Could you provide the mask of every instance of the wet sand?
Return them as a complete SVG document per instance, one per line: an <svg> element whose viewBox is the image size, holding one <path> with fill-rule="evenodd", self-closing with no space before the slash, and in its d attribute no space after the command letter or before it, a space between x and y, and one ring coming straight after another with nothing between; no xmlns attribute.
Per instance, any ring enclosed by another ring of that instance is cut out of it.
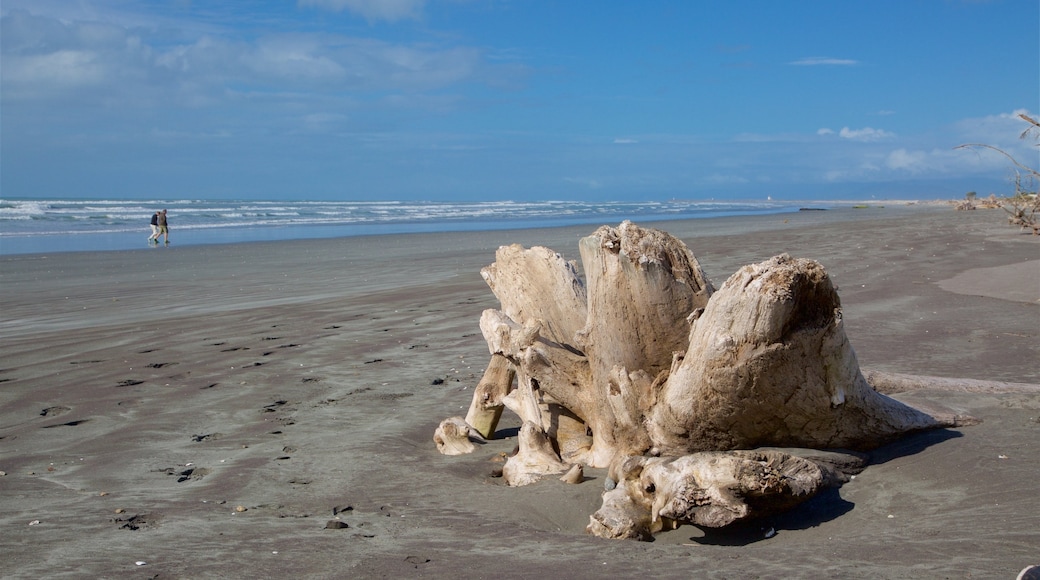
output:
<svg viewBox="0 0 1040 580"><path fill-rule="evenodd" d="M481 311L498 305L478 274L500 244L544 245L577 260L577 241L596 227L384 236L108 252L0 257L0 560L4 577L342 577L357 578L687 577L1011 578L1040 556L1040 391L896 393L896 399L933 401L984 420L980 425L916 435L871 453L871 466L839 490L826 493L783 516L719 531L685 526L647 543L601 540L583 534L589 515L599 507L604 471L587 470L588 482L575 486L550 479L512 490L490 475L497 457L514 447L517 421L506 413L497 438L466 457L441 457L431 439L439 420L464 412L489 356L477 324ZM820 261L839 287L847 333L863 367L891 372L1040 384L1040 240L1009 227L996 211L956 212L946 207L896 206L648 224L685 240L717 286L739 267L783 252Z"/></svg>

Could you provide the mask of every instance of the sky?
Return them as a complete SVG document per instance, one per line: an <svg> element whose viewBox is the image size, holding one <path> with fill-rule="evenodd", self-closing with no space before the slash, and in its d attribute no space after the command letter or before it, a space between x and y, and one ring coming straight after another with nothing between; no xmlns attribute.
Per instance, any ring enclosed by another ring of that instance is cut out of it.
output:
<svg viewBox="0 0 1040 580"><path fill-rule="evenodd" d="M630 0L4 0L0 10L0 194L3 198L429 200L891 199L961 198L967 191L1010 193L1010 161L991 151L954 149L964 143L982 143L1001 147L1026 165L1038 166L1036 140L1018 138L1027 125L1016 116L1040 112L1040 3L1035 0L875 0L864 2L801 0Z"/></svg>

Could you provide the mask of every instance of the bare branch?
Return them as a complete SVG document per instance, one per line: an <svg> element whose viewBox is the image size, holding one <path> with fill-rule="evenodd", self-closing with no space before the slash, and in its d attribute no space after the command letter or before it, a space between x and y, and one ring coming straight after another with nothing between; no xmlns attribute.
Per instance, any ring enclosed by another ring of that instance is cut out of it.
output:
<svg viewBox="0 0 1040 580"><path fill-rule="evenodd" d="M1035 131L1040 132L1040 122L1038 122L1034 119L1025 114L1019 114L1018 117L1033 125L1021 133L1019 138L1024 139L1031 135ZM1040 146L1040 143L1037 144Z"/></svg>
<svg viewBox="0 0 1040 580"><path fill-rule="evenodd" d="M1029 167L1022 164L1011 155L1000 148L986 144L971 143L967 144L963 144L956 147L953 149L961 149L982 148L994 151L1002 155L1008 159L1017 167L1025 171L1035 177L1040 177L1040 173L1035 169Z"/></svg>

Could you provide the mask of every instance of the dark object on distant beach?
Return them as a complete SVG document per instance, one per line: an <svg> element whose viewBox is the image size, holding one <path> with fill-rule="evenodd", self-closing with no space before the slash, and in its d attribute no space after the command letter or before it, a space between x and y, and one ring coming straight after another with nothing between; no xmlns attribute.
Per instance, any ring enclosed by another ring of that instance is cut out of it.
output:
<svg viewBox="0 0 1040 580"><path fill-rule="evenodd" d="M826 208L822 208L802 207L804 208L799 208L799 211L826 211Z"/></svg>
<svg viewBox="0 0 1040 580"><path fill-rule="evenodd" d="M325 529L340 529L349 528L349 525L345 522L338 520L329 520L326 524Z"/></svg>
<svg viewBox="0 0 1040 580"><path fill-rule="evenodd" d="M440 378L435 378L431 383L431 385L440 385L444 383L444 379Z"/></svg>

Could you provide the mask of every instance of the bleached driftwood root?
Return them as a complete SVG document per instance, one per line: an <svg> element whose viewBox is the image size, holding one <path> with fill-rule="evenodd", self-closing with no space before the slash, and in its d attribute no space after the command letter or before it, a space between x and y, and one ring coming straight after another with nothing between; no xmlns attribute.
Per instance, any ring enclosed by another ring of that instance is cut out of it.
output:
<svg viewBox="0 0 1040 580"><path fill-rule="evenodd" d="M549 439L541 429L533 423L528 421L521 428L519 436L519 451L514 455L508 458L503 468L503 477L509 486L522 486L537 482L542 476L563 473L570 470L571 466L561 461L556 454Z"/></svg>
<svg viewBox="0 0 1040 580"><path fill-rule="evenodd" d="M578 484L584 482L584 473L583 468L580 464L576 464L571 467L572 468L559 479L565 483Z"/></svg>
<svg viewBox="0 0 1040 580"><path fill-rule="evenodd" d="M445 455L458 455L471 453L475 449L474 440L483 442L484 438L461 417L452 417L442 421L436 430L433 438L438 450Z"/></svg>
<svg viewBox="0 0 1040 580"><path fill-rule="evenodd" d="M474 391L474 396L465 421L487 439L493 437L504 408L503 398L508 395L515 377L515 373L511 361L500 355L492 355L488 365L481 380Z"/></svg>
<svg viewBox="0 0 1040 580"><path fill-rule="evenodd" d="M604 493L602 507L591 515L586 531L599 537L649 540L654 533L686 523L712 527L720 527L740 520L772 514L788 509L811 497L830 481L821 464L775 450L755 451L699 452L675 458L634 456L622 459L613 471L617 480L617 487Z"/></svg>
<svg viewBox="0 0 1040 580"><path fill-rule="evenodd" d="M502 471L508 485L527 485L546 475L563 473L577 465L620 468L619 486L604 496L604 507L590 525L590 532L609 537L646 537L666 521L718 525L788 507L811 496L821 486L841 483L821 461L774 450L745 451L765 447L868 450L915 431L972 424L975 420L948 410L916 409L880 393L862 373L844 330L840 299L820 263L782 255L740 269L715 291L687 246L669 234L623 222L618 228L602 227L579 243L585 279L579 277L577 265L545 247L502 246L482 274L502 308L484 311L479 324L492 358L475 392L464 426L492 438L504 407L521 418L520 452L508 460ZM873 379L894 391L932 388L986 390L979 382L874 373Z"/></svg>
<svg viewBox="0 0 1040 580"><path fill-rule="evenodd" d="M825 448L870 449L913 431L958 425L958 417L928 415L877 392L865 381L844 330L838 296L820 264L783 255L738 270L714 296L691 330L689 348L683 360L677 360L648 413L648 430L659 454L674 455L690 451L750 448L767 445Z"/></svg>
<svg viewBox="0 0 1040 580"><path fill-rule="evenodd" d="M891 394L909 391L924 390L976 393L1035 393L1040 392L1040 385L1035 384L999 381L991 381L971 379L925 376L897 373L890 373L874 370L864 370L864 375L869 383L879 392Z"/></svg>

